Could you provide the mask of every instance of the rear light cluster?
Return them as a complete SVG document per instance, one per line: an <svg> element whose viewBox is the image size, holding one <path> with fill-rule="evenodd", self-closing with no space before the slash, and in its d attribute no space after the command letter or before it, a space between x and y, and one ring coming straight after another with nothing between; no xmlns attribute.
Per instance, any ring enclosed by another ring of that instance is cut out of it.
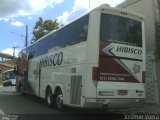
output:
<svg viewBox="0 0 160 120"><path fill-rule="evenodd" d="M145 71L142 71L142 83L145 83Z"/></svg>
<svg viewBox="0 0 160 120"><path fill-rule="evenodd" d="M92 80L97 81L99 80L99 67L93 67L92 70Z"/></svg>

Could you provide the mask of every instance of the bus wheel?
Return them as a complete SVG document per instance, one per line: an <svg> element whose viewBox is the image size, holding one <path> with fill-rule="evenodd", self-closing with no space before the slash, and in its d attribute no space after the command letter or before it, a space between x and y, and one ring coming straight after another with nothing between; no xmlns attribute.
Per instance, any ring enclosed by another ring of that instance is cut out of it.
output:
<svg viewBox="0 0 160 120"><path fill-rule="evenodd" d="M59 111L63 111L64 110L63 99L63 95L61 90L59 88L56 93L56 107L57 107Z"/></svg>
<svg viewBox="0 0 160 120"><path fill-rule="evenodd" d="M53 107L54 103L53 100L53 96L51 88L48 88L46 94L46 98L47 104L49 107Z"/></svg>

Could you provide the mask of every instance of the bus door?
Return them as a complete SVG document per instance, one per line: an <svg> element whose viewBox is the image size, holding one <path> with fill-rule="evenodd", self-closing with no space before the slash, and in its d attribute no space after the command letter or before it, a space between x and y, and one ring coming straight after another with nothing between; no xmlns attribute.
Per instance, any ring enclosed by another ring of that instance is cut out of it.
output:
<svg viewBox="0 0 160 120"><path fill-rule="evenodd" d="M39 88L38 86L39 90L39 97L40 95L41 82L41 69L39 69L39 82L38 80L39 84Z"/></svg>

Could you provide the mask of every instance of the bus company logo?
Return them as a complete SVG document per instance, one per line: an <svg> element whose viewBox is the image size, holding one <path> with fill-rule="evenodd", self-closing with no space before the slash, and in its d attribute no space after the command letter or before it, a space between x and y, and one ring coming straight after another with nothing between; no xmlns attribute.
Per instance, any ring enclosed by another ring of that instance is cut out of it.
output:
<svg viewBox="0 0 160 120"><path fill-rule="evenodd" d="M137 49L133 48L126 47L118 46L117 45L117 50L116 48L117 52L119 52L126 53L138 55L142 55L142 50Z"/></svg>
<svg viewBox="0 0 160 120"><path fill-rule="evenodd" d="M140 73L140 65L136 64L135 63L132 69L133 70L135 74Z"/></svg>
<svg viewBox="0 0 160 120"><path fill-rule="evenodd" d="M46 56L41 58L40 61L39 66L40 68L45 67L50 67L54 66L61 65L63 60L63 53L61 52L59 53L57 53Z"/></svg>
<svg viewBox="0 0 160 120"><path fill-rule="evenodd" d="M142 52L143 54L142 49L141 47L137 47L128 45L119 44L115 43L111 43L110 45L106 46L103 50L106 54L110 56L125 57L129 58L142 59Z"/></svg>

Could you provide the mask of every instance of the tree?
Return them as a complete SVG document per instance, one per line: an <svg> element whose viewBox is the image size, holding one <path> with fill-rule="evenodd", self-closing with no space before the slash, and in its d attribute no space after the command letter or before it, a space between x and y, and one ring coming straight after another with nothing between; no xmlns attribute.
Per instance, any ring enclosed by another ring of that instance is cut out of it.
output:
<svg viewBox="0 0 160 120"><path fill-rule="evenodd" d="M55 30L59 28L59 22L58 24L57 20L51 21L53 20L45 20L44 22L42 17L39 17L39 18L34 27L33 32L32 31L33 37L31 43L33 43L39 39L53 30Z"/></svg>
<svg viewBox="0 0 160 120"><path fill-rule="evenodd" d="M59 24L56 19L55 21L50 20L46 20L44 23L44 26L43 26L46 31L44 32L48 33L53 30L55 30L59 28Z"/></svg>

